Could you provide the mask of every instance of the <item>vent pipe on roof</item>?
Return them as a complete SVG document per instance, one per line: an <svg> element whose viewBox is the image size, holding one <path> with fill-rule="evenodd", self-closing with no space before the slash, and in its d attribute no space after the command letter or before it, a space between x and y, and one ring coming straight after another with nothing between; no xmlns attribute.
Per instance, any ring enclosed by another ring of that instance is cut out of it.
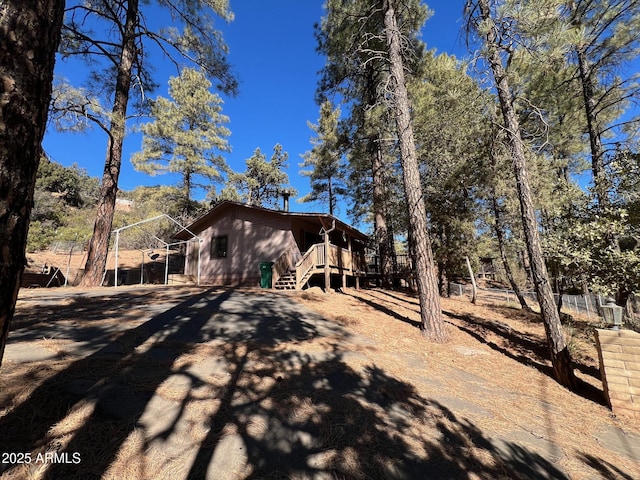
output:
<svg viewBox="0 0 640 480"><path fill-rule="evenodd" d="M284 190L282 191L283 201L283 211L285 212L289 212L289 198L291 194L289 190Z"/></svg>

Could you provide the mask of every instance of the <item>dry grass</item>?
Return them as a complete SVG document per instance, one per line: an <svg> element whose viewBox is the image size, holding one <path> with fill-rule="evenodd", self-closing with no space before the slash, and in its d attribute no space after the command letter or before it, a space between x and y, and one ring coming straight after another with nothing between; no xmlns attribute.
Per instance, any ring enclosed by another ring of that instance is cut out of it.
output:
<svg viewBox="0 0 640 480"><path fill-rule="evenodd" d="M57 355L56 360L31 364L5 363L0 378L0 447L12 450L28 448L34 453L78 449L78 439L90 439L91 448L84 448L82 462L65 470L68 478L159 479L205 478L208 464L197 461L205 453L208 462L226 467L215 478L309 478L310 471L325 472L330 478L398 478L403 468L431 469L444 477L485 478L514 478L514 467L491 442L520 433L556 449L548 465L556 465L573 478L640 478L640 467L628 456L602 447L596 435L607 426L638 435L638 426L616 417L603 404L596 354L589 319L574 318L568 331L583 388L579 395L567 391L551 379L542 326L537 316L507 306L484 303L474 306L464 299L442 299L451 341L446 344L427 343L420 334L418 300L404 292L347 289L343 294L326 295L315 291L286 294L291 301L299 302L333 320L337 328L332 334L280 339L276 342L214 339L196 344L163 343L172 356L163 360L148 355L158 341L135 334L113 333L125 356L97 358L89 362L68 353L68 339L36 339L34 343ZM46 322L33 307L46 292L32 292L20 301L18 327L39 328L52 321L63 327L82 321L102 326L125 322L133 328L145 322L143 305L170 301L177 293L163 288L137 291L123 306L123 297L65 302L62 309L52 309ZM152 396L147 405L155 404L155 414L148 408L129 418L111 418L97 405L114 384L127 386L133 397ZM46 464L14 467L2 479L51 479ZM74 396L61 386L71 381L87 381L87 395ZM197 367L220 358L227 367L200 372ZM287 472L273 468L277 455L291 459ZM540 462L550 454L529 446L537 455L522 461ZM202 291L182 289L183 299ZM240 438L244 454L233 445ZM506 443L504 448L517 449L516 443ZM524 453L514 449L513 458Z"/></svg>
<svg viewBox="0 0 640 480"><path fill-rule="evenodd" d="M378 290L349 290L347 295L336 295L300 300L308 307L339 321L346 310L350 317L361 319L349 325L356 333L377 340L378 347L363 352L376 364L395 377L409 381L425 398L433 393L428 387L412 380L423 374L439 382L447 395L470 402L491 412L491 416L479 416L473 420L481 430L497 434L511 431L515 425L539 438L549 440L568 451L601 453L604 459L614 465L626 464L630 471L640 475L638 465L605 453L592 435L607 424L638 433L638 425L626 418L617 418L605 407L593 332L595 322L584 317L572 317L570 328L566 329L577 369L576 374L583 383L581 395L572 394L552 380L546 347L544 329L538 315L508 306L483 303L474 306L465 298L441 299L451 339L449 343L442 345L420 342L417 325L420 320L417 299L404 293ZM566 470L578 469L577 479L588 473L576 458L566 457L561 461ZM474 377L478 386L491 385L491 396L480 395L473 387ZM414 361L406 362L407 352L414 359L421 359L422 373ZM462 377L451 373L452 367L467 374Z"/></svg>

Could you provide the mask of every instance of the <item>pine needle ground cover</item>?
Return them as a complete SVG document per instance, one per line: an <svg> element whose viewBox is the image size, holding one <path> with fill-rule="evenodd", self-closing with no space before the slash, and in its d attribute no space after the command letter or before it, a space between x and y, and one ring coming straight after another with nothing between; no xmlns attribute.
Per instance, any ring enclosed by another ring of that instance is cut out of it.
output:
<svg viewBox="0 0 640 480"><path fill-rule="evenodd" d="M326 295L315 290L283 294L263 290L153 286L132 288L23 290L0 378L0 452L29 454L30 462L0 464L3 479L84 478L122 479L369 478L637 478L640 427L614 415L605 407L592 332L593 323L575 317L567 331L582 387L576 395L553 381L539 318L503 304L483 303L474 306L464 297L442 300L452 341L444 345L425 342L420 333L417 300L408 293L365 288Z"/></svg>

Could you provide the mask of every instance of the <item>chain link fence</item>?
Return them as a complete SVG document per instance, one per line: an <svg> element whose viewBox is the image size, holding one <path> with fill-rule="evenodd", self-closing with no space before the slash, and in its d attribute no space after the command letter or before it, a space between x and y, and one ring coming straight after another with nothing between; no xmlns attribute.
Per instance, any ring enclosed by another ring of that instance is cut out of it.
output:
<svg viewBox="0 0 640 480"><path fill-rule="evenodd" d="M599 307L607 302L604 296L592 294L586 295L571 295L563 294L562 299L562 312L570 314L580 314L595 319L601 316L599 312ZM478 298L489 301L519 304L518 300L513 290L506 289L484 288L477 287ZM628 320L635 324L640 323L640 298L632 295L629 299L626 311L626 315ZM451 282L449 285L449 294L457 296L466 295L472 297L472 286ZM537 297L534 291L525 291L521 292L528 302L537 303ZM559 294L554 294L554 300L557 306L559 298Z"/></svg>
<svg viewBox="0 0 640 480"><path fill-rule="evenodd" d="M83 252L85 248L87 241L70 241L56 240L49 245L49 250L56 254L61 253L74 253Z"/></svg>

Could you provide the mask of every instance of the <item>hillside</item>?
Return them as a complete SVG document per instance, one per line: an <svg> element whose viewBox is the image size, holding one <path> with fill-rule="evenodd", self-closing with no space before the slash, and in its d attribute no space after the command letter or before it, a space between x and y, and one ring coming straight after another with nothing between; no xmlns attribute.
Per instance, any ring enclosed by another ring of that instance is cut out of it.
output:
<svg viewBox="0 0 640 480"><path fill-rule="evenodd" d="M416 298L401 291L345 289L341 294L326 295L315 291L283 293L254 289L195 288L153 286L116 289L22 290L0 382L0 426L9 444L4 451L39 452L53 450L80 454L81 464L17 466L2 475L8 479L81 478L132 478L148 480L195 478L368 478L569 479L640 479L640 426L613 414L604 404L592 332L594 324L579 318L566 327L582 388L574 394L554 382L548 361L543 328L537 316L497 303L471 304L465 296L442 301L451 341L443 345L426 342L417 327L419 319Z"/></svg>
<svg viewBox="0 0 640 480"><path fill-rule="evenodd" d="M51 250L42 251L27 253L27 260L28 264L25 273L41 273L45 265L51 268L58 268L63 276L68 277L68 284L72 286L77 285L80 279L79 271L83 270L86 260L86 251L75 251L70 254L67 252L58 252ZM164 270L165 254L163 248L156 251L147 250L118 250L118 269L124 270L128 269L135 270L139 270L143 261L147 272L154 265L154 261L150 257L151 252L159 254L155 260L155 270ZM107 270L113 270L115 266L115 252L110 250L106 266ZM171 262L182 262L182 260L176 259Z"/></svg>

